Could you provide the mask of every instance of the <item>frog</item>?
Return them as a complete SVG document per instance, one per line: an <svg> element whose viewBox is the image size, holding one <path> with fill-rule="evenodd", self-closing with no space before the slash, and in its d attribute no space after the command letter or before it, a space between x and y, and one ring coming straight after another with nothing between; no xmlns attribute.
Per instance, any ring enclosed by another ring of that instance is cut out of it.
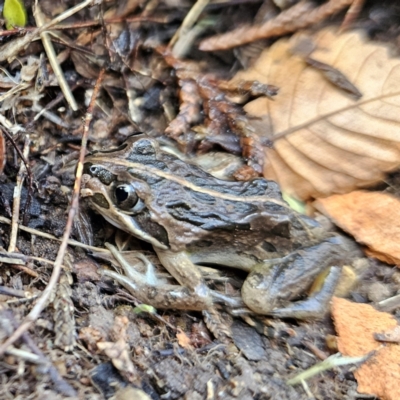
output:
<svg viewBox="0 0 400 400"><path fill-rule="evenodd" d="M124 275L110 270L103 271L104 275L113 278L142 302L158 308L203 311L222 303L227 307L252 313L277 317L314 318L324 314L341 274L341 264L347 249L341 236L327 232L315 219L293 211L283 199L277 182L260 177L245 182L217 178L195 164L182 159L161 148L157 139L140 134L128 138L123 144L114 149L94 152L86 156L84 163L82 195L88 200L91 207L111 224L133 236L151 244L162 265L178 284L167 283L158 279L151 264L144 259L148 271L140 273L125 261L123 256L112 245L107 246L124 269ZM243 270L247 275L242 287L240 298L229 296L211 289L207 286L198 265L214 265ZM304 294L318 275L326 269L328 273L320 291L304 299Z"/></svg>

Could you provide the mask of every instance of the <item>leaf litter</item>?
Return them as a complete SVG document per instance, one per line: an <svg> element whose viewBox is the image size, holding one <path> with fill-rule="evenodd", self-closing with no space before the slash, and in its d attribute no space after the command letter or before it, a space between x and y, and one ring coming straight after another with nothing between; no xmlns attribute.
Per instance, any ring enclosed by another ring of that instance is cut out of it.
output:
<svg viewBox="0 0 400 400"><path fill-rule="evenodd" d="M399 398L400 394L400 388L398 384L400 377L400 367L398 362L400 355L400 345L391 343L383 344L375 339L374 335L378 334L394 329L398 324L396 320L392 315L375 310L372 306L365 304L356 304L344 299L334 298L332 302L332 314L338 336L338 343L339 351L345 355L352 356L362 356L374 351L376 352L367 361L357 368L354 374L358 382L358 392L377 396L383 400L394 400Z"/></svg>
<svg viewBox="0 0 400 400"><path fill-rule="evenodd" d="M169 60L162 45L169 41L179 24L159 28L157 24L184 19L187 9L167 9L167 13L156 11L151 6L131 1L114 7L109 1L103 16L107 26L97 29L103 23L99 20L83 21L78 18L95 15L86 12L76 16L76 22L62 28L73 40L59 34L55 42L69 49L62 52L64 65L71 79L71 66L87 80L73 78L72 88L77 90L77 99L88 95L103 65L112 65L106 73L91 135L93 149L114 146L136 129L142 129L154 136L159 136L169 124L169 133L190 155L220 147L230 152L246 155L249 165L230 175L250 180L260 172L266 152L277 152L276 144L281 140L289 140L293 133L291 146L297 146L295 132L284 132L280 140L266 135L264 129L253 129L240 105L248 101L249 94L257 99L257 88L262 88L261 96L270 95L269 88L273 88L274 100L263 99L273 105L280 103L281 90L285 99L286 88L293 84L292 66L282 63L281 73L273 76L284 77L280 84L269 80L263 83L270 86L251 86L252 79L229 82L224 79L230 74L209 74L210 56L200 63L194 51L191 55L197 61ZM293 325L266 320L259 325L254 321L250 322L265 334L259 341L261 359L257 361L246 359L234 349L213 341L207 328L199 328L198 316L192 314L188 317L169 311L159 321L137 317L123 318L123 327L116 333L111 328L121 310L118 304L137 301L108 282L96 280L75 272L73 261L67 265L80 282L65 282L65 292L59 285L58 313L62 310L55 326L57 342L61 348L70 350L75 340L63 342L59 335L65 328L66 338L77 330L86 337L81 349L75 348L57 364L65 377L81 394L90 393L90 398L95 398L87 371L93 366L100 367L105 384L100 392L133 380L155 399L167 392L171 398L201 398L201 393L211 398L215 390L227 399L240 398L246 399L262 393L277 398L307 398L305 392L284 386L282 377L315 364L315 360L304 348L305 339L311 338L316 349L325 347L325 335L329 328L326 323ZM56 86L49 90L49 82L55 83L54 75L45 61L39 68L41 73L50 70L50 80L46 82L40 97L33 86L33 76L29 77L29 98L24 87L6 107L6 117L18 123L10 127L16 130L17 126L35 128L34 150L31 160L45 170L48 162L61 164L60 155L72 156L75 138L83 133L79 125L81 116L69 110ZM344 108L352 109L340 96L344 96L350 102L363 102L368 95L372 104L376 100L346 68L335 64L328 56L337 46L333 40L320 37L323 32L311 34L311 52L298 51L299 46L291 43L288 58L299 59L308 72L313 71L316 84L308 82L292 100L308 102L317 87L333 88L338 103L345 102ZM54 167L54 175L39 183L43 199L57 201L68 196L68 179ZM310 392L320 396L327 390L333 397L333 386L342 388L334 398L350 394L351 382L336 374L327 382L314 378ZM34 46L30 48L30 40L43 32L28 27L26 32L34 32L21 40L11 40L3 48L3 60L14 57L29 44L29 51L39 51ZM371 167L366 161L355 175L361 186L392 168L394 164L389 157L388 165L373 164L376 173L371 180L368 172ZM15 391L33 393L32 386L41 390L35 379L44 384L46 377L32 376L26 368ZM35 340L47 346L42 340L55 332L41 319L35 327ZM313 25L317 16L324 18L339 6L330 1L325 8L318 8L312 17L304 15ZM5 284L23 288L33 284L25 275L21 284L15 274L4 275ZM95 241L103 243L110 233L106 226L96 225ZM29 254L33 244L20 235L17 249ZM84 265L95 262L72 250L67 256L76 258ZM303 199L308 196L303 189L287 191ZM234 294L237 283L226 281L225 289ZM204 32L203 16L197 12L199 32ZM342 178L337 172L330 187L337 188ZM381 151L379 143L388 139L377 139L375 133L371 137L376 148ZM71 299L79 316L75 322L71 317ZM53 398L63 390L50 382ZM298 29L291 16L285 23L293 31ZM39 269L41 282L47 280L48 269ZM178 338L169 326L179 326L183 334ZM308 193L330 192L325 185ZM293 108L293 117L299 119L299 113L309 110ZM96 319L102 330L88 329ZM322 179L310 176L313 185L324 183ZM350 112L344 127L353 122L354 114ZM176 109L178 91L181 97L181 111ZM359 45L368 47L372 43L360 38ZM130 386L137 396L147 397L144 393ZM351 157L362 159L366 155L352 152ZM12 77L16 75L14 66L7 65ZM21 305L18 310L22 316L29 312ZM26 110L32 100L37 108L31 107L32 115ZM288 39L282 39L270 48L278 47ZM15 365L11 359L7 359L11 371ZM99 224L98 218L89 219L89 223ZM36 239L35 251L39 251L40 240ZM314 151L322 156L324 146ZM384 121L385 104L379 117ZM357 38L363 36L357 32L349 32ZM377 49L387 49L384 45L375 45ZM209 8L202 8L204 14L209 14ZM46 349L55 358L55 350ZM153 18L153 25L148 27L149 18ZM341 1L341 8L351 2ZM31 230L37 239L41 234ZM174 73L182 81L176 83ZM367 76L375 84L375 76ZM348 170L341 165L340 173ZM342 150L339 155L345 160Z"/></svg>

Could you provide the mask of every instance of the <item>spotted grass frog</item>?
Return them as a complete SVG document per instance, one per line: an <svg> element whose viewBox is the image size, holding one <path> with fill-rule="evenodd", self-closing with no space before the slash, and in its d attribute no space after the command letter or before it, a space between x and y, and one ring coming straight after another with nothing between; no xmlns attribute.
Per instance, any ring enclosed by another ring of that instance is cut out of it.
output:
<svg viewBox="0 0 400 400"><path fill-rule="evenodd" d="M157 280L150 264L146 274L141 274L125 262L115 249L111 248L125 270L125 276L109 270L103 273L118 281L143 302L158 308L173 308L189 310L205 310L220 302L232 307L241 307L241 303L210 289L205 283L197 264L216 265L241 269L248 273L240 293L245 306L254 313L284 317L306 318L321 315L332 294L340 275L339 263L343 257L345 245L340 237L327 234L316 221L293 211L283 200L278 186L275 182L260 178L245 182L226 181L214 177L199 167L162 150L155 139L140 135L131 137L119 147L113 150L96 152L86 157L84 165L84 187L82 191L94 209L113 225L151 244L156 252L161 263L176 280L178 285L162 283ZM291 302L302 296L318 274L332 266L321 291L306 300Z"/></svg>

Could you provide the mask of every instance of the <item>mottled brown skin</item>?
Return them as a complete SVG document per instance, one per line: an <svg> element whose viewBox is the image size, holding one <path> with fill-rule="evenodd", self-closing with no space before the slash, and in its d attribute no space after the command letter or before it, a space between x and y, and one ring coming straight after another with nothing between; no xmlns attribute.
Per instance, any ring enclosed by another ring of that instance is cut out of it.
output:
<svg viewBox="0 0 400 400"><path fill-rule="evenodd" d="M251 272L243 288L242 294L245 302L253 311L268 314L278 305L267 296L260 300L260 292L265 293L265 287L275 286L270 272L275 269L266 260L281 257L303 247L318 243L326 235L316 222L291 210L283 200L277 183L260 178L247 182L236 182L217 179L201 169L161 150L155 140L142 135L129 138L120 148L111 151L94 153L86 158L84 168L85 188L90 190L90 204L112 224L152 244L162 263L177 281L198 297L199 309L212 305L212 297L194 263L210 263L239 268ZM307 285L327 265L318 261L296 266L302 271L291 275ZM293 292L296 282L283 282L278 276L274 281L279 281L278 298L290 299L296 296ZM332 244L329 240L323 245L324 253L337 254L340 247ZM280 267L280 276L289 275L290 266ZM262 275L266 275L265 279L260 278L260 267L253 273L254 265L261 265ZM177 308L197 308L192 305L178 304ZM319 253L318 257L327 258Z"/></svg>

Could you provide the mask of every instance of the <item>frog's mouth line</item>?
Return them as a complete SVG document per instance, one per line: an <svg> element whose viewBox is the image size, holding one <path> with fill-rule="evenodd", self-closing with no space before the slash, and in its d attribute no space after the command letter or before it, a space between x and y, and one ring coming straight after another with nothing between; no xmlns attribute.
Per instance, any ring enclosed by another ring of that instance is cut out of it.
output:
<svg viewBox="0 0 400 400"><path fill-rule="evenodd" d="M103 184L96 178L91 177L90 179L85 182L85 187L81 189L81 193L82 197L89 198L90 205L111 224L128 233L136 237L153 245L154 247L165 250L169 250L169 247L162 243L152 236L148 234L139 227L131 216L116 209L107 192ZM108 209L105 208L93 201L92 198L97 194L102 195L108 204Z"/></svg>

